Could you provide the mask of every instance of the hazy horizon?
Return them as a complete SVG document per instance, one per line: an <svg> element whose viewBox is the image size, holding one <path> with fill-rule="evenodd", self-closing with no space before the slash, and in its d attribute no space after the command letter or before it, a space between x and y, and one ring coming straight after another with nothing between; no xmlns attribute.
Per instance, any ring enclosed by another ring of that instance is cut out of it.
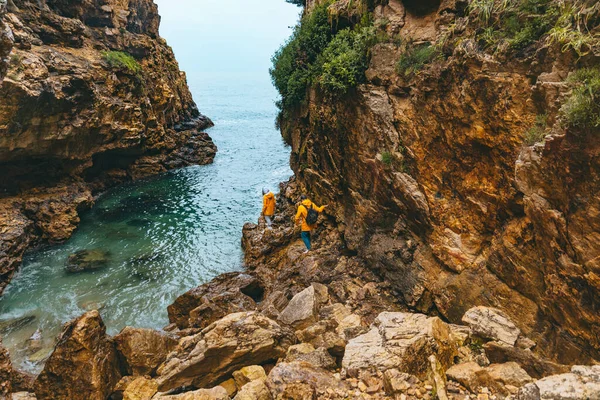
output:
<svg viewBox="0 0 600 400"><path fill-rule="evenodd" d="M181 69L187 72L216 74L221 73L230 73L234 76L261 74L266 74L271 64L271 56L283 43L282 38L287 38L292 33L289 21L297 21L301 9L282 0L202 0L198 1L186 0L156 0L161 18L160 34L173 48Z"/></svg>

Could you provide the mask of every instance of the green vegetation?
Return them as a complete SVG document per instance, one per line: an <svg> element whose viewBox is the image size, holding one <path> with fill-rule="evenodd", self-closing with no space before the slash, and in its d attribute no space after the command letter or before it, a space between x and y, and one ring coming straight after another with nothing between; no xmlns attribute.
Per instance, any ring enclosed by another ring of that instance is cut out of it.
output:
<svg viewBox="0 0 600 400"><path fill-rule="evenodd" d="M342 95L364 81L364 73L368 66L369 58L369 49L376 43L387 40L387 36L383 34L374 27L374 21L369 13L364 14L360 23L353 27L336 31L331 22L328 7L332 3L324 1L309 14L304 16L287 43L278 50L272 59L273 65L270 71L273 83L281 95L281 100L278 105L280 109L285 109L302 103L305 99L308 87L315 83L327 94L333 96Z"/></svg>
<svg viewBox="0 0 600 400"><path fill-rule="evenodd" d="M125 69L132 73L137 75L141 73L142 69L141 65L130 55L124 52L116 51L108 51L103 53L103 56L105 60L111 68Z"/></svg>
<svg viewBox="0 0 600 400"><path fill-rule="evenodd" d="M530 129L526 131L524 137L526 145L531 146L535 144L544 140L547 123L547 114L542 114L537 116L534 125Z"/></svg>
<svg viewBox="0 0 600 400"><path fill-rule="evenodd" d="M502 51L506 50L519 51L523 50L545 38L551 42L561 44L563 52L571 48L581 56L598 47L600 43L600 36L591 32L590 26L597 22L600 15L600 2L592 6L581 0L560 2L552 0L473 0L470 4L468 9L470 22L477 30L476 36L480 45L485 49L496 51Z"/></svg>
<svg viewBox="0 0 600 400"><path fill-rule="evenodd" d="M398 74L407 77L416 74L425 68L424 67L442 56L441 52L438 47L430 44L425 44L417 46L406 45L404 51L396 65L396 70Z"/></svg>
<svg viewBox="0 0 600 400"><path fill-rule="evenodd" d="M565 103L561 110L567 126L575 128L588 129L600 128L600 67L593 68L585 68L578 71L569 77L569 82L573 84L574 88L571 95Z"/></svg>
<svg viewBox="0 0 600 400"><path fill-rule="evenodd" d="M385 152L381 153L381 160L384 165L389 166L391 165L393 161L393 157L391 153L392 152Z"/></svg>

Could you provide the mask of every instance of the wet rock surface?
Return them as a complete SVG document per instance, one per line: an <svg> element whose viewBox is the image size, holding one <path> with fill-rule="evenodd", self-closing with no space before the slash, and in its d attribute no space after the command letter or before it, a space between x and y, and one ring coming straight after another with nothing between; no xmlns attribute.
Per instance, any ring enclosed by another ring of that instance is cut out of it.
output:
<svg viewBox="0 0 600 400"><path fill-rule="evenodd" d="M110 255L108 252L96 249L92 250L81 250L69 256L65 269L68 273L74 273L92 271L103 268L108 264Z"/></svg>

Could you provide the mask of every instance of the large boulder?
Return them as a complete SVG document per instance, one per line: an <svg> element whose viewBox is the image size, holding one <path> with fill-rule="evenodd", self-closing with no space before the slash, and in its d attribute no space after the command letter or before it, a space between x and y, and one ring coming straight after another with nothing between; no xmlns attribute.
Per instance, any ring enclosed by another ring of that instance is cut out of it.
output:
<svg viewBox="0 0 600 400"><path fill-rule="evenodd" d="M348 388L345 383L338 379L330 372L307 363L301 362L284 362L276 365L270 373L267 380L267 384L275 400L292 399L317 399L322 397L327 392L330 398L336 398L343 399L348 398ZM337 398L334 394L338 394Z"/></svg>
<svg viewBox="0 0 600 400"><path fill-rule="evenodd" d="M520 330L503 311L494 308L479 306L469 309L463 316L462 321L468 325L474 333L486 339L496 340L512 346L514 346L520 334Z"/></svg>
<svg viewBox="0 0 600 400"><path fill-rule="evenodd" d="M126 327L119 334L114 337L116 347L125 362L128 374L137 375L152 375L158 367L166 358L169 353L174 350L178 342L177 340L155 330Z"/></svg>
<svg viewBox="0 0 600 400"><path fill-rule="evenodd" d="M312 285L295 295L284 310L280 314L279 320L284 323L292 326L297 329L303 329L317 321L320 308L328 302L328 290L326 286L314 282Z"/></svg>
<svg viewBox="0 0 600 400"><path fill-rule="evenodd" d="M341 364L352 376L361 370L376 370L383 371L394 368L402 372L407 372L421 377L427 374L429 367L428 355L435 354L442 366L446 368L452 364L454 357L457 353L456 345L452 339L448 325L436 317L428 317L422 314L396 313L383 312L377 317L370 331L349 341Z"/></svg>
<svg viewBox="0 0 600 400"><path fill-rule="evenodd" d="M38 399L105 400L118 382L121 376L117 352L113 343L106 334L106 328L98 312L90 311L79 318L67 323L64 327L54 351L48 360L43 370L35 381L34 388Z"/></svg>
<svg viewBox="0 0 600 400"><path fill-rule="evenodd" d="M475 393L482 387L490 387L499 392L506 392L505 386L521 387L529 383L533 380L517 363L511 362L500 364L493 364L484 368L473 362L458 364L453 366L446 371L446 377L460 383Z"/></svg>
<svg viewBox="0 0 600 400"><path fill-rule="evenodd" d="M211 389L201 389L184 393L174 395L170 395L163 393L159 393L152 398L152 400L231 400L224 387L218 386Z"/></svg>
<svg viewBox="0 0 600 400"><path fill-rule="evenodd" d="M178 297L173 304L168 307L169 321L176 324L179 329L193 328L204 328L229 314L246 311L256 310L257 302L261 301L264 293L262 285L256 277L243 273L236 272L221 275L210 282L193 289Z"/></svg>
<svg viewBox="0 0 600 400"><path fill-rule="evenodd" d="M150 400L157 393L158 389L158 385L154 380L148 379L145 377L138 377L128 384L123 393L123 400Z"/></svg>
<svg viewBox="0 0 600 400"><path fill-rule="evenodd" d="M594 366L573 366L570 373L550 376L529 384L521 388L518 395L518 400L565 400L600 399L600 365Z"/></svg>
<svg viewBox="0 0 600 400"><path fill-rule="evenodd" d="M282 327L274 321L256 312L244 312L231 314L207 327L196 335L182 338L179 343L179 349L175 352L171 353L167 359L158 369L156 379L159 383L159 390L165 391L182 386L192 385L199 388L204 388L214 386L237 370L245 366L262 364L274 361L286 354L287 349L295 339L293 333L288 329Z"/></svg>
<svg viewBox="0 0 600 400"><path fill-rule="evenodd" d="M233 400L272 400L272 395L264 380L255 380L244 385L237 394Z"/></svg>

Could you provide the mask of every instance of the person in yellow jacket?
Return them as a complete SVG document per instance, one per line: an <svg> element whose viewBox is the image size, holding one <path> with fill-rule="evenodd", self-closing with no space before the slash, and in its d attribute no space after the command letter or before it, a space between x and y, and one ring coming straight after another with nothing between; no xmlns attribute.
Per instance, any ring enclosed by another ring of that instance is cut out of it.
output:
<svg viewBox="0 0 600 400"><path fill-rule="evenodd" d="M276 207L276 203L274 194L267 188L263 188L263 206L262 210L261 215L263 215L267 224L268 229L271 229Z"/></svg>
<svg viewBox="0 0 600 400"><path fill-rule="evenodd" d="M297 225L301 224L301 237L307 249L306 252L310 251L312 247L311 242L311 231L316 228L316 220L312 224L310 223L309 210L313 210L317 213L321 212L328 206L324 205L320 207L315 204L310 200L308 199L306 195L301 195L301 203L298 207L297 213L295 217L295 222Z"/></svg>

